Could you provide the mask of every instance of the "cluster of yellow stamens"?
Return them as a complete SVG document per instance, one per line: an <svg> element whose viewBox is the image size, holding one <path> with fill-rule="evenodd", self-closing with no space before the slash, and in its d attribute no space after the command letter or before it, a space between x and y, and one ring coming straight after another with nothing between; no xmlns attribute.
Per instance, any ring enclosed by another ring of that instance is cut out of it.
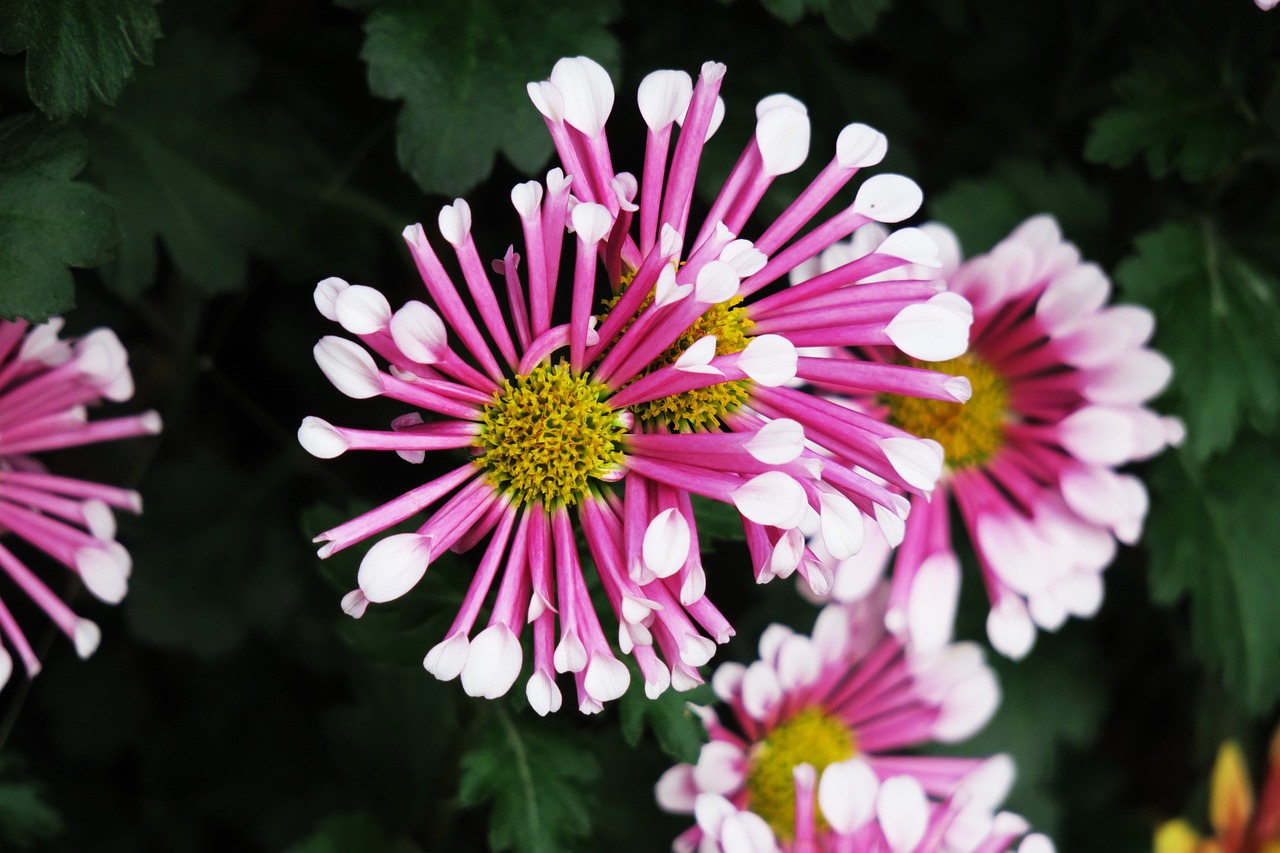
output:
<svg viewBox="0 0 1280 853"><path fill-rule="evenodd" d="M573 373L567 363L552 365L542 364L525 374L506 380L485 409L475 446L483 450L479 460L493 486L524 506L539 502L546 507L577 505L589 491L589 480L603 478L620 467L623 460L621 439L627 430L618 413L604 402L608 392L605 386Z"/></svg>
<svg viewBox="0 0 1280 853"><path fill-rule="evenodd" d="M747 807L766 821L780 839L790 840L795 834L795 795L794 768L803 762L812 765L819 777L824 769L830 765L854 757L857 751L856 736L845 723L814 706L800 712L776 728L764 739L753 746L748 757L749 766L746 779ZM821 830L827 826L818 814L818 825Z"/></svg>
<svg viewBox="0 0 1280 853"><path fill-rule="evenodd" d="M966 404L904 396L886 395L884 401L889 407L889 422L913 435L938 441L944 448L946 465L951 470L960 470L981 465L988 461L1004 443L1005 428L1008 418L1008 394L1005 381L990 365L970 353L948 361L933 363L911 362L912 366L924 367L953 375L963 375L969 379L972 387L972 396Z"/></svg>

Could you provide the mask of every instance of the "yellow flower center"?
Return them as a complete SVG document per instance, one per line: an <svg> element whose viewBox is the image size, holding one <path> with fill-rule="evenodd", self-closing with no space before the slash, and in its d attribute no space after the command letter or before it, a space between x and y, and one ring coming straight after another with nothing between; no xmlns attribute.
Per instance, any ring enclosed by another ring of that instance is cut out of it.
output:
<svg viewBox="0 0 1280 853"><path fill-rule="evenodd" d="M948 361L928 364L912 360L912 366L925 367L949 374L966 376L972 385L972 398L966 403L961 403L885 394L884 402L889 406L889 422L913 435L938 441L944 447L946 465L951 470L960 470L982 465L991 458L1004 443L1004 428L1009 417L1007 388L1003 379L992 367L971 353Z"/></svg>
<svg viewBox="0 0 1280 853"><path fill-rule="evenodd" d="M529 373L506 380L482 414L481 429L473 445L483 450L479 460L493 486L524 506L540 501L545 507L576 505L588 492L590 478L599 479L622 464L621 438L627 431L615 411L603 401L608 389L584 376L574 375L566 362L554 366L540 365Z"/></svg>
<svg viewBox="0 0 1280 853"><path fill-rule="evenodd" d="M804 762L812 765L819 777L828 765L854 757L857 751L855 734L840 719L825 714L820 708L807 708L779 726L752 748L748 758L749 765L746 783L748 808L766 821L780 839L789 840L795 835L795 785L793 777L793 769ZM826 824L818 814L819 829L826 829Z"/></svg>
<svg viewBox="0 0 1280 853"><path fill-rule="evenodd" d="M724 382L635 405L631 409L641 423L661 423L678 432L718 430L725 415L739 409L749 398L752 380L744 379ZM645 375L673 363L695 342L709 334L716 337L715 355L725 355L742 352L750 341L747 334L753 325L744 308L739 307L740 299L734 298L728 302L712 306L702 315L640 375ZM607 301L606 306L611 309L617 298ZM650 298L643 303L641 311L651 302Z"/></svg>

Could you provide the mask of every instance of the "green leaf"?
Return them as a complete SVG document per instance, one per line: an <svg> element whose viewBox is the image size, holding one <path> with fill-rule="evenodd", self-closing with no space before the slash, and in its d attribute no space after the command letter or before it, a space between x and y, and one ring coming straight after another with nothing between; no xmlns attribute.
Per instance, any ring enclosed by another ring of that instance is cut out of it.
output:
<svg viewBox="0 0 1280 853"><path fill-rule="evenodd" d="M162 242L182 278L206 294L222 293L244 287L250 254L277 258L286 250L290 236L286 223L300 218L297 190L303 184L308 151L285 121L245 96L257 72L257 60L243 43L225 35L183 30L159 44L154 68L145 69L113 110L95 110L90 127L92 177L116 199L124 237L116 262L105 270L108 286L125 297L134 298L154 282L158 266L157 241Z"/></svg>
<svg viewBox="0 0 1280 853"><path fill-rule="evenodd" d="M288 848L287 853L350 853L355 850L364 853L389 853L391 846L381 826L373 816L363 812L333 815L324 820L312 835L305 840Z"/></svg>
<svg viewBox="0 0 1280 853"><path fill-rule="evenodd" d="M109 198L92 186L73 180L85 164L85 141L72 125L49 122L30 114L0 121L0 316L38 321L74 307L74 288L69 266L88 267L104 262L118 238L116 218Z"/></svg>
<svg viewBox="0 0 1280 853"><path fill-rule="evenodd" d="M1244 149L1250 129L1248 118L1242 108L1247 74L1233 68L1211 51L1195 51L1173 46L1136 51L1132 68L1116 79L1114 84L1120 103L1095 118L1083 153L1087 160L1121 168L1142 155L1152 176L1162 177L1176 171L1189 181L1201 181L1217 175L1233 163Z"/></svg>
<svg viewBox="0 0 1280 853"><path fill-rule="evenodd" d="M1171 391L1177 411L1187 423L1187 449L1199 463L1230 445L1239 429L1247 422L1263 432L1273 431L1280 422L1280 311L1277 300L1280 284L1238 254L1209 222L1166 224L1135 239L1136 253L1117 267L1114 278L1123 286L1125 295L1152 307L1157 319L1156 345L1172 360L1176 370Z"/></svg>
<svg viewBox="0 0 1280 853"><path fill-rule="evenodd" d="M152 61L152 43L162 35L154 7L156 0L12 0L0 5L0 52L12 54L27 50L27 83L32 100L41 110L55 117L86 113L91 103L91 94L107 104L114 103L133 73L134 59L146 65Z"/></svg>
<svg viewBox="0 0 1280 853"><path fill-rule="evenodd" d="M735 506L698 495L692 495L692 504L700 546L705 551L712 539L731 541L745 541L745 532L740 515Z"/></svg>
<svg viewBox="0 0 1280 853"><path fill-rule="evenodd" d="M457 195L470 190L488 176L499 151L521 172L531 173L544 163L553 149L541 116L528 100L526 82L545 79L559 57L588 55L616 74L618 44L604 26L618 14L615 0L569 0L559 3L531 3L524 0L479 0L475 2L430 4L399 0L380 7L366 22L367 41L361 54L368 64L370 89L378 96L405 102L397 122L397 150L401 164L426 192Z"/></svg>
<svg viewBox="0 0 1280 853"><path fill-rule="evenodd" d="M626 742L634 747L640 744L646 728L652 730L664 752L677 761L695 763L701 748L709 736L699 718L687 707L690 703L703 705L716 702L709 686L703 684L691 691L679 692L669 689L655 700L650 700L645 694L643 677L632 659L628 658L627 663L632 672L631 684L619 701L619 717L621 731Z"/></svg>
<svg viewBox="0 0 1280 853"><path fill-rule="evenodd" d="M958 237L967 257L987 251L1029 216L1041 213L1053 214L1070 240L1087 245L1097 241L1107 232L1109 199L1104 192L1086 183L1076 171L1062 163L1047 167L1028 160L1010 160L1002 163L987 177L955 182L945 192L932 196L928 201L931 217L951 227Z"/></svg>
<svg viewBox="0 0 1280 853"><path fill-rule="evenodd" d="M514 849L522 853L559 853L568 847L570 839L589 833L595 796L592 787L601 773L596 758L564 730L551 727L548 720L531 725L513 717L501 706L495 705L491 724L481 733L480 742L463 757L459 799L464 806L490 802L489 843L494 851Z"/></svg>
<svg viewBox="0 0 1280 853"><path fill-rule="evenodd" d="M1274 545L1266 532L1275 530L1275 476L1280 467L1280 451L1274 441L1249 435L1203 468L1195 465L1184 450L1167 454L1152 467L1150 482L1153 498L1145 540L1152 553L1150 582L1154 599L1168 604L1189 596L1193 641L1198 654L1224 675L1228 690L1256 713L1269 713L1280 693L1280 634L1276 620L1276 602L1280 601L1280 581Z"/></svg>
<svg viewBox="0 0 1280 853"><path fill-rule="evenodd" d="M796 24L809 12L822 15L832 32L841 38L851 41L872 33L879 18L891 5L891 0L761 0L761 5L773 16L789 24Z"/></svg>
<svg viewBox="0 0 1280 853"><path fill-rule="evenodd" d="M50 841L62 831L63 823L57 812L45 801L39 785L30 778L24 764L11 751L0 755L0 840L5 841L5 850L10 845L23 849L32 849L37 843Z"/></svg>

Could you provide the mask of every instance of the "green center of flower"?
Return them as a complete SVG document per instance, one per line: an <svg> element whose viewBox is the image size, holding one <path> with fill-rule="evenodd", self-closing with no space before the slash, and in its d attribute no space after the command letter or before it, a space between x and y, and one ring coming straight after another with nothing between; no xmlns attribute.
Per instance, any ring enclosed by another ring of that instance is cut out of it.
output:
<svg viewBox="0 0 1280 853"><path fill-rule="evenodd" d="M721 426L724 416L740 408L749 399L752 382L748 379L724 382L635 405L632 409L639 422L652 424L660 423L677 432L689 432L715 430ZM738 306L740 299L735 299L710 307L675 342L656 358L643 375L673 363L695 342L708 335L716 337L715 355L725 355L742 352L750 341L748 333L754 324L747 315L746 309ZM616 300L609 300L608 307L612 307Z"/></svg>
<svg viewBox="0 0 1280 853"><path fill-rule="evenodd" d="M961 470L982 465L989 460L1004 443L1005 425L1008 419L1008 392L1003 378L988 364L971 353L948 361L928 364L912 360L911 365L926 367L948 374L965 376L971 381L972 395L968 402L962 403L889 395L884 398L889 408L889 422L913 435L938 441L944 447L946 465L951 470Z"/></svg>
<svg viewBox="0 0 1280 853"><path fill-rule="evenodd" d="M524 506L539 502L547 507L578 504L589 491L589 478L601 478L622 464L621 438L627 431L615 411L603 401L609 391L585 376L574 375L566 362L554 366L540 365L530 372L505 381L483 413L480 431L473 445L483 450L479 460L493 486Z"/></svg>
<svg viewBox="0 0 1280 853"><path fill-rule="evenodd" d="M842 721L825 713L820 708L812 707L802 711L772 731L766 738L754 745L748 757L749 766L746 779L747 807L766 821L780 839L789 840L795 836L795 795L794 768L803 763L811 764L819 776L830 765L853 757L857 754L855 734ZM819 814L818 823L820 828L827 826Z"/></svg>

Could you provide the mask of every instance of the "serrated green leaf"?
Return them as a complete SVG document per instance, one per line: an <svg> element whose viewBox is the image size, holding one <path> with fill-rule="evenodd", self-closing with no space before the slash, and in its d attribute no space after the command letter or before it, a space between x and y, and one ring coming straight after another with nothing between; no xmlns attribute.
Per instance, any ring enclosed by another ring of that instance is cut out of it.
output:
<svg viewBox="0 0 1280 853"><path fill-rule="evenodd" d="M1003 162L989 175L980 179L958 181L945 191L928 199L930 217L947 225L956 233L967 256L987 251L1029 216L1041 213L1053 214L1071 240L1086 245L1106 232L1109 219L1109 200L1105 193L1089 184L1071 167L1061 164L1046 167L1024 159Z"/></svg>
<svg viewBox="0 0 1280 853"><path fill-rule="evenodd" d="M691 691L679 692L669 689L653 701L646 696L643 676L629 657L627 663L632 672L631 682L627 691L619 700L619 721L624 740L633 747L639 745L647 728L652 731L663 751L676 761L696 762L701 747L708 739L706 728L688 707L690 703L704 705L714 703L715 699L709 686L701 685Z"/></svg>
<svg viewBox="0 0 1280 853"><path fill-rule="evenodd" d="M1156 344L1176 366L1171 392L1176 410L1187 422L1187 447L1198 462L1229 446L1245 422L1266 433L1275 429L1280 418L1280 307L1277 303L1280 285L1238 254L1208 222L1198 224L1173 222L1135 239L1136 253L1117 267L1115 277L1127 296L1151 307L1157 318Z"/></svg>
<svg viewBox="0 0 1280 853"><path fill-rule="evenodd" d="M522 853L560 853L568 847L570 840L587 834L591 828L594 798L592 785L601 773L596 758L562 730L550 727L545 721L531 726L507 713L501 706L493 706L496 713L480 737L480 742L463 757L459 799L463 805L490 804L489 843L494 851L514 849Z"/></svg>
<svg viewBox="0 0 1280 853"><path fill-rule="evenodd" d="M163 244L183 280L209 295L238 289L244 286L250 254L278 257L289 243L288 223L302 216L290 203L297 195L305 148L278 117L244 96L257 72L257 60L243 43L229 36L183 30L159 44L154 68L144 69L113 110L95 110L90 123L90 175L113 196L119 209L123 238L116 262L104 270L109 287L127 298L134 298L154 282L158 265L158 242Z"/></svg>
<svg viewBox="0 0 1280 853"><path fill-rule="evenodd" d="M1223 60L1209 51L1195 52L1173 46L1135 52L1133 67L1114 82L1120 103L1095 118L1083 155L1092 162L1121 167L1142 155L1152 176L1161 177L1176 171L1189 181L1201 181L1218 174L1234 162L1245 146L1249 133L1249 121L1241 111L1245 76L1223 65Z"/></svg>
<svg viewBox="0 0 1280 853"><path fill-rule="evenodd" d="M1274 442L1251 436L1235 443L1231 449L1200 469L1183 450L1167 454L1153 465L1149 480L1154 498L1144 540L1152 553L1150 580L1154 599L1167 603L1189 596L1193 639L1198 654L1224 675L1229 691L1256 713L1268 713L1280 694L1280 623L1276 618L1276 603L1280 601L1280 581L1274 545L1264 531L1275 531L1275 477L1280 468L1280 451Z"/></svg>
<svg viewBox="0 0 1280 853"><path fill-rule="evenodd" d="M107 104L114 103L134 71L134 60L148 65L152 59L152 44L162 35L154 7L156 0L12 0L0 6L0 52L12 54L27 50L26 76L31 99L41 110L55 117L86 113L93 95Z"/></svg>
<svg viewBox="0 0 1280 853"><path fill-rule="evenodd" d="M118 238L116 217L109 198L92 186L73 180L85 165L85 141L75 128L63 122L51 123L31 114L0 121L0 317L23 317L36 322L74 307L73 279L68 267L90 267L104 262Z"/></svg>
<svg viewBox="0 0 1280 853"><path fill-rule="evenodd" d="M401 165L426 192L464 194L488 176L499 151L522 172L531 173L545 162L552 149L542 118L527 98L526 82L547 78L556 60L564 56L587 55L604 65L616 79L618 44L604 26L618 14L615 0L574 0L553 4L528 3L523 0L480 0L476 2L428 4L401 0L381 6L366 22L367 41L361 55L368 64L370 89L378 96L405 102L397 122L397 149Z"/></svg>

